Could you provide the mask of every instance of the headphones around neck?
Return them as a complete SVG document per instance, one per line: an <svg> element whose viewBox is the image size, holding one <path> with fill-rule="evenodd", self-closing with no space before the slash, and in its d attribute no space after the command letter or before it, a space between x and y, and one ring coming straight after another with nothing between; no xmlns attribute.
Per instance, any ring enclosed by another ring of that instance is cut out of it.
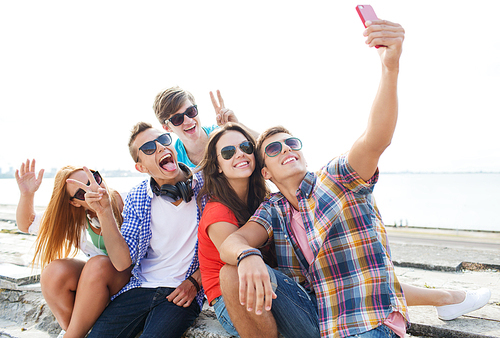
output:
<svg viewBox="0 0 500 338"><path fill-rule="evenodd" d="M173 185L169 184L165 184L160 187L155 180L151 177L150 181L150 185L153 192L156 196L165 196L173 201L177 201L181 197L186 203L190 202L193 196L192 182L193 180L192 175L190 169L186 165L182 163L178 163L181 170L187 174L188 178L186 181L180 181Z"/></svg>

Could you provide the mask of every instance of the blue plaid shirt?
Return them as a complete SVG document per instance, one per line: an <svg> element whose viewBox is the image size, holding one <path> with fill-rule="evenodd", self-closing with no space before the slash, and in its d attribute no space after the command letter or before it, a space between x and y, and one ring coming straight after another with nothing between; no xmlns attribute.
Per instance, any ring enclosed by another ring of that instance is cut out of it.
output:
<svg viewBox="0 0 500 338"><path fill-rule="evenodd" d="M151 203L153 196L150 186L150 179L147 179L131 190L127 196L123 212L123 223L121 227L121 233L127 243L130 253L131 260L135 265L132 271L132 276L128 284L123 287L112 299L116 298L120 294L134 288L141 287L141 282L144 278L140 275L140 271L139 267L142 259L146 256L152 235L151 228ZM193 180L193 190L194 194L193 199L195 201L204 182L201 172L194 174ZM192 261L188 270L185 276L186 279L191 275L199 268L198 255L198 243L197 243ZM202 287L196 298L198 304L202 309L204 294ZM197 206L197 222L199 223L206 201L202 200L202 211ZM165 221L168 222L168 215L165 215Z"/></svg>
<svg viewBox="0 0 500 338"><path fill-rule="evenodd" d="M287 199L280 193L273 194L267 201L263 202L250 220L261 224L267 230L270 240L274 238L279 270L305 286L314 289L317 298L321 335L325 337L345 337L365 332L380 326L391 312L398 311L407 319L406 302L400 285L396 277L390 255L386 232L372 194L373 188L378 178L378 172L366 183L347 162L345 155L334 159L316 173L307 172L296 193L299 204L299 210L306 232L309 245L315 257L310 265L302 253L297 240L291 228L291 206Z"/></svg>

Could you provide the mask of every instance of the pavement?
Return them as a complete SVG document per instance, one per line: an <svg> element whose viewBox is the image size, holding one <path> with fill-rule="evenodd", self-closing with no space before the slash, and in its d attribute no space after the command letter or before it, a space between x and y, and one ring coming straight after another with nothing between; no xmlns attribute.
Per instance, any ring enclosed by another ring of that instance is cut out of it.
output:
<svg viewBox="0 0 500 338"><path fill-rule="evenodd" d="M487 305L480 309L451 321L443 321L439 319L435 308L431 306L419 306L409 307L411 326L407 337L500 337L500 232L467 231L400 227L388 227L389 241L397 275L400 281L411 285L429 288L473 290L485 287L491 289L491 297ZM15 224L15 206L0 205L0 338L9 337L30 337L39 338L56 337L60 329L42 297L36 276L40 272L27 267L33 256L34 236L19 233ZM212 309L205 306L200 316L191 329L186 332L185 337L229 337L217 321Z"/></svg>

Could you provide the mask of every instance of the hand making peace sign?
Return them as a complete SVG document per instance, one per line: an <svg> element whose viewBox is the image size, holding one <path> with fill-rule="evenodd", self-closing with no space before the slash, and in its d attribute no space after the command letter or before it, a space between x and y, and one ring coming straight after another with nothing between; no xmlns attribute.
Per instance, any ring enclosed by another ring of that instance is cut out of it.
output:
<svg viewBox="0 0 500 338"><path fill-rule="evenodd" d="M217 90L218 102L215 98L214 94L210 91L210 95L216 114L216 118L218 126L222 126L228 122L238 122L238 120L235 115L233 111L227 108L225 108L224 102L221 95L219 90Z"/></svg>
<svg viewBox="0 0 500 338"><path fill-rule="evenodd" d="M89 206L92 209L99 215L109 208L111 204L109 195L105 183L101 181L102 187L97 183L95 178L92 172L88 168L84 166L83 169L87 176L89 181L89 186L77 180L72 179L68 179L65 181L69 184L72 184L85 191L85 201Z"/></svg>

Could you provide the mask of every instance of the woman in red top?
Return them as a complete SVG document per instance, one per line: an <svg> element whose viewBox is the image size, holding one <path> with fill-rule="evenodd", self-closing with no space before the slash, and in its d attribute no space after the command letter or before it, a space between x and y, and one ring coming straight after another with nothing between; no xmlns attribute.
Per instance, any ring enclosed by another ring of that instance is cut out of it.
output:
<svg viewBox="0 0 500 338"><path fill-rule="evenodd" d="M233 335L238 335L227 313L221 294L219 279L219 271L225 264L220 258L218 249L227 236L245 224L269 192L264 179L258 170L254 170L256 165L254 150L255 140L245 128L235 123L228 123L212 134L200 167L204 174L205 183L198 197L206 196L210 199L204 210L198 229L200 267L204 289L210 305L214 307L218 320L227 331Z"/></svg>

